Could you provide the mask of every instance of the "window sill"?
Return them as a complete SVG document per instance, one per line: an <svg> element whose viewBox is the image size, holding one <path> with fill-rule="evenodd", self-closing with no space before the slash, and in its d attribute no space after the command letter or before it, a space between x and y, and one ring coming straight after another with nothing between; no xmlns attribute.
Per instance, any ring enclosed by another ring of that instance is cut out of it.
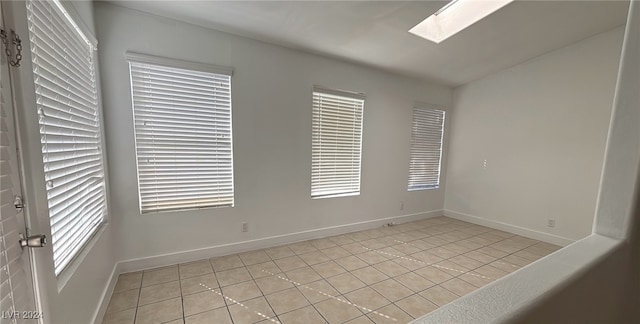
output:
<svg viewBox="0 0 640 324"><path fill-rule="evenodd" d="M81 265L86 257L91 251L97 242L98 242L109 225L110 223L106 222L98 226L100 227L82 249L82 250L74 259L57 277L57 283L58 293L60 293L71 279L77 270Z"/></svg>
<svg viewBox="0 0 640 324"><path fill-rule="evenodd" d="M230 208L235 207L235 202L231 204L216 205L208 206L194 207L176 208L172 209L152 210L138 210L140 214L144 216L153 214L168 213L175 213L195 211L200 210L207 209Z"/></svg>
<svg viewBox="0 0 640 324"><path fill-rule="evenodd" d="M585 270L596 265L607 256L614 252L623 245L623 241L618 240L596 234L592 235L574 243L486 286L412 322L416 324L439 323L484 323L507 322L516 318L523 310L538 302L547 295L567 283L567 281L577 277Z"/></svg>
<svg viewBox="0 0 640 324"><path fill-rule="evenodd" d="M414 188L408 188L407 190L408 192L421 191L428 190L439 189L439 185L435 185L437 186L429 186Z"/></svg>
<svg viewBox="0 0 640 324"><path fill-rule="evenodd" d="M360 192L353 192L351 193L344 193L327 195L317 196L313 196L310 198L315 199L334 198L344 197L357 196L361 195L360 194Z"/></svg>

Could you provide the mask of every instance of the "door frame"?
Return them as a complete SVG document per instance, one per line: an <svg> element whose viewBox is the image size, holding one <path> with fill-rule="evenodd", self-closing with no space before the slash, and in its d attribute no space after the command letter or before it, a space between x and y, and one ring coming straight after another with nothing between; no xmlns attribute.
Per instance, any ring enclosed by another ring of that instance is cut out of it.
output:
<svg viewBox="0 0 640 324"><path fill-rule="evenodd" d="M26 2L22 0L3 1L3 10L7 19L6 24L20 35L23 46L21 66L13 71L13 86L15 95L16 127L20 141L17 145L20 151L21 171L25 219L32 233L44 234L51 239L51 232L41 144L37 110L32 60L29 37ZM38 309L43 315L42 323L48 323L59 317L55 311L63 290L90 251L105 233L109 220L108 213L105 222L66 269L57 277L54 271L52 244L48 244L44 247L30 252L31 270L33 281L35 300ZM105 185L107 210L110 210L108 175L106 160L106 146L104 142L104 122L101 101L99 66L96 53L93 54L96 67L96 81L98 89L99 117L101 123ZM93 29L89 28L84 20L71 3L60 1L66 12L85 35L95 41Z"/></svg>
<svg viewBox="0 0 640 324"><path fill-rule="evenodd" d="M2 11L4 27L7 31L14 29L22 41L22 59L19 67L8 66L11 91L11 108L12 122L15 135L15 143L17 151L18 170L20 181L20 188L24 206L22 211L25 225L24 235L28 236L34 233L43 233L50 238L50 226L43 227L41 223L35 216L41 212L41 207L37 207L38 196L42 196L42 192L38 194L36 190L31 190L35 181L33 171L34 162L40 161L39 167L42 172L40 179L44 179L44 170L41 156L33 155L34 149L40 150L40 148L28 144L33 142L25 131L23 125L28 125L24 119L25 96L24 84L25 74L33 76L23 70L32 68L27 29L19 28L20 22L14 10L25 2L2 1ZM44 315L37 321L44 324L46 316L50 313L47 303L43 303L42 289L38 266L38 256L39 252L29 248L27 250L30 269L29 274L31 278L35 309ZM52 249L50 244L41 249ZM33 86L28 90L35 94ZM46 190L43 197L46 204ZM32 76L28 82L33 82ZM35 95L32 95L32 100L35 100ZM44 205L46 211L49 207ZM40 143L38 138L36 143ZM43 184L41 189L45 189ZM49 230L44 231L45 227Z"/></svg>

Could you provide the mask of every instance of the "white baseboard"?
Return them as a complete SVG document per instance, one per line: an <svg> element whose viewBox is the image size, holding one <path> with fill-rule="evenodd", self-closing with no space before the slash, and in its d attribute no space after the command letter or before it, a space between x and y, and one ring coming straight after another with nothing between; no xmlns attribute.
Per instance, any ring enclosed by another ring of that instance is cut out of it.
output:
<svg viewBox="0 0 640 324"><path fill-rule="evenodd" d="M119 274L123 272L120 269L120 265L117 261L113 268L108 282L103 291L100 302L94 314L93 324L101 324L107 309L110 298L116 285Z"/></svg>
<svg viewBox="0 0 640 324"><path fill-rule="evenodd" d="M307 240L337 235L379 227L390 222L395 222L400 223L430 218L444 215L442 210L432 211L391 217L374 220L310 230L233 243L185 251L170 253L148 257L127 260L119 262L121 273L131 272L199 260L214 257L260 249Z"/></svg>
<svg viewBox="0 0 640 324"><path fill-rule="evenodd" d="M471 215L448 210L443 211L444 216L479 225L485 226L530 238L549 243L562 246L563 247L575 242L575 240L551 234L533 230L505 223L490 220L476 216Z"/></svg>

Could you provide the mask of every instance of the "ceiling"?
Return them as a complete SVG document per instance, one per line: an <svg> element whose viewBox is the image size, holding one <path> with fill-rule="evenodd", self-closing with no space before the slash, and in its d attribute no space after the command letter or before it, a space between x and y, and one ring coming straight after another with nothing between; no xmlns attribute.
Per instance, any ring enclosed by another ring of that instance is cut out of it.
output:
<svg viewBox="0 0 640 324"><path fill-rule="evenodd" d="M628 6L628 1L516 1L443 42L435 44L411 34L407 31L443 6L447 1L133 1L111 0L119 5L259 40L366 65L409 76L453 86L461 85L596 34L613 29L625 23Z"/></svg>

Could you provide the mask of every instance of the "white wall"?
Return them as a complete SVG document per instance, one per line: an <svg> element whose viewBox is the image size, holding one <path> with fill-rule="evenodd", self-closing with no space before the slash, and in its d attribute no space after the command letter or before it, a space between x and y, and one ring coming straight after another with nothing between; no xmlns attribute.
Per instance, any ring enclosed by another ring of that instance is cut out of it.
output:
<svg viewBox="0 0 640 324"><path fill-rule="evenodd" d="M416 324L443 323L637 323L640 318L640 242L640 109L640 8L640 2L633 0L631 4L615 93L612 116L607 140L605 162L601 178L597 212L592 235L533 263L415 321Z"/></svg>
<svg viewBox="0 0 640 324"><path fill-rule="evenodd" d="M455 89L453 106L445 205L445 214L491 226L496 226L561 244L587 236L591 233L612 103L623 34L621 27L595 36ZM548 217L556 220L555 228L546 227Z"/></svg>
<svg viewBox="0 0 640 324"><path fill-rule="evenodd" d="M452 94L451 89L363 67L296 51L107 4L97 4L96 13L101 67L113 219L117 229L118 260L127 260L239 242L402 215L416 214L443 209L444 189L407 193L407 184L411 115L413 103L417 101L449 106ZM126 51L134 51L147 54L233 67L235 71L232 81L235 190L235 207L146 214L139 213L128 65L124 56ZM361 195L354 197L311 200L310 195L311 142L311 91L313 84L365 93ZM241 233L241 222L249 222L249 233ZM400 201L404 201L404 210L400 210Z"/></svg>

